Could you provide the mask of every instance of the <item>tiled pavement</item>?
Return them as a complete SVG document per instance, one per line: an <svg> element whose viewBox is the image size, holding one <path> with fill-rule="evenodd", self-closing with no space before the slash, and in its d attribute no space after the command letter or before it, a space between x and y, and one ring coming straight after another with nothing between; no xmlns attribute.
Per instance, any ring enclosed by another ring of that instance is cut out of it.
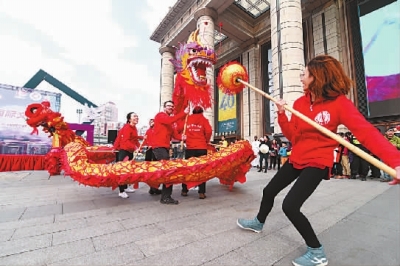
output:
<svg viewBox="0 0 400 266"><path fill-rule="evenodd" d="M68 177L56 176L49 179L47 173L41 171L0 173L0 265L291 265L291 261L306 249L300 236L284 215L280 206L287 189L278 195L274 208L268 218L263 232L259 234L241 230L235 225L238 217L251 218L257 213L263 187L271 178L274 172L260 173L253 169L247 174L247 183L235 185L231 192L215 178L207 183L207 200L198 200L196 191L190 191L187 198L180 197L180 186L174 186L173 197L181 201L177 206L160 205L158 196L149 196L147 185L143 184L129 199L121 199L109 188L95 188L79 185ZM324 246L331 265L400 265L400 186L392 187L387 184L371 180L364 182L357 180L325 180L303 207L303 212L307 215Z"/></svg>

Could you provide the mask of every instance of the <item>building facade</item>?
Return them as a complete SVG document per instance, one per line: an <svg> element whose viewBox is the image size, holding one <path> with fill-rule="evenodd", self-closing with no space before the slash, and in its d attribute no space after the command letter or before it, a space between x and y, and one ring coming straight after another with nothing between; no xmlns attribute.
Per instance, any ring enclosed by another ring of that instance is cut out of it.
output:
<svg viewBox="0 0 400 266"><path fill-rule="evenodd" d="M95 142L99 144L102 143L107 143L108 136L109 130L119 130L124 124L124 122L118 122L118 109L115 103L111 102L107 102L96 108L92 108L92 119L94 119L93 123L95 127L94 128Z"/></svg>
<svg viewBox="0 0 400 266"><path fill-rule="evenodd" d="M213 109L207 111L206 115L213 126L215 140L224 135L229 139L251 139L256 135L281 133L276 117L274 105L260 94L248 88L238 95L233 96L225 95L216 88L215 81L220 67L232 60L238 61L247 69L249 76L249 83L276 98L284 98L290 106L303 92L299 76L303 72L305 63L317 55L328 54L339 60L347 73L356 83L349 96L364 116L377 126L386 127L400 123L400 105L399 66L386 51L399 55L399 2L394 0L227 0L178 0L153 33L150 39L160 43L161 65L161 102L171 99L174 83L174 69L170 59L174 57L174 46L181 42L185 42L191 32L199 28L201 41L216 50L218 59L213 71L206 76L214 81L213 90L215 104ZM383 89L388 89L389 96L381 97ZM384 87L374 86L380 79ZM201 25L213 25L213 31ZM387 47L388 43L394 43L393 47ZM374 28L370 26L372 20L375 24ZM342 127L337 130L347 130Z"/></svg>

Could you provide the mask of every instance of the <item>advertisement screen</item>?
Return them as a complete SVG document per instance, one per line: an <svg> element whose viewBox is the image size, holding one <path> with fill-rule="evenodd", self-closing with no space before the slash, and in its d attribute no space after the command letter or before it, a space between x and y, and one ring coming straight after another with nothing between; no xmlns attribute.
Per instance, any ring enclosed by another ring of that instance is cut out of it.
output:
<svg viewBox="0 0 400 266"><path fill-rule="evenodd" d="M400 1L393 1L381 0L379 1L369 1L359 7L362 42L367 92L367 97L369 108L369 117L380 117L400 114L400 22Z"/></svg>
<svg viewBox="0 0 400 266"><path fill-rule="evenodd" d="M219 89L218 102L218 132L223 133L232 133L237 130L236 103L236 95L231 95L225 94L220 90Z"/></svg>
<svg viewBox="0 0 400 266"><path fill-rule="evenodd" d="M34 103L39 103L46 100L50 102L52 111L59 111L61 94L12 86L8 85L0 84L0 154L45 154L51 149L51 138L39 129L39 135L31 134L32 130L26 123L25 110L28 105Z"/></svg>

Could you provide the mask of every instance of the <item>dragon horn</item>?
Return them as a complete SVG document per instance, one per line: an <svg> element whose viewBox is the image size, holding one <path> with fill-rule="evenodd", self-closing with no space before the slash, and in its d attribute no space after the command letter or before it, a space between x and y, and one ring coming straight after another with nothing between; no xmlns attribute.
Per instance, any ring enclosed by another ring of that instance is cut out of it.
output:
<svg viewBox="0 0 400 266"><path fill-rule="evenodd" d="M188 39L187 43L195 42L199 44L201 46L202 46L199 36L199 29L197 29L191 33Z"/></svg>

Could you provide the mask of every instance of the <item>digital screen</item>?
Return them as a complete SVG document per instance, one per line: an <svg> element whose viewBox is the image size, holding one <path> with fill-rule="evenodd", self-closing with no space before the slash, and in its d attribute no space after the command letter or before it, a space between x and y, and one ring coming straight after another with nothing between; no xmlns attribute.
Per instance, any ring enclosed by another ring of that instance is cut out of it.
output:
<svg viewBox="0 0 400 266"><path fill-rule="evenodd" d="M380 117L400 114L400 38L400 1L389 1L381 0L379 1L371 1L359 6L362 43L367 91L367 97L369 108L369 117Z"/></svg>

